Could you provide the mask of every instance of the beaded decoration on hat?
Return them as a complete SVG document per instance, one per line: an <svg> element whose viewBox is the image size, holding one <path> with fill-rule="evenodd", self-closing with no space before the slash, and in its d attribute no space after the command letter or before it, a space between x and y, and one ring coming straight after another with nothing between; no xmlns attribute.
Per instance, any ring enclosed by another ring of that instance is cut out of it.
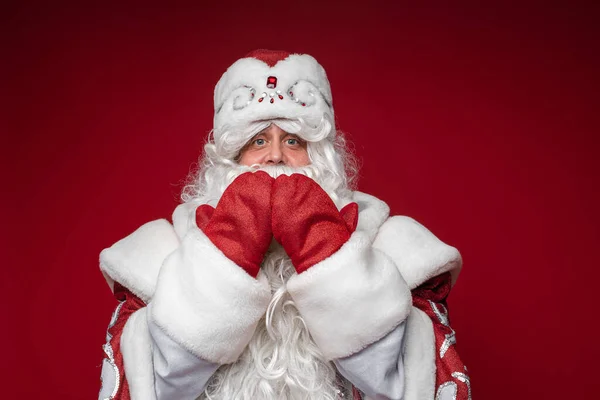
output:
<svg viewBox="0 0 600 400"><path fill-rule="evenodd" d="M221 127L227 127L241 130L250 123L261 120L282 119L301 119L314 126L318 125L323 118L334 119L330 86L324 69L312 56L305 54L294 54L284 51L259 49L251 52L230 66L220 79L215 88L215 104L214 131L216 140Z"/></svg>

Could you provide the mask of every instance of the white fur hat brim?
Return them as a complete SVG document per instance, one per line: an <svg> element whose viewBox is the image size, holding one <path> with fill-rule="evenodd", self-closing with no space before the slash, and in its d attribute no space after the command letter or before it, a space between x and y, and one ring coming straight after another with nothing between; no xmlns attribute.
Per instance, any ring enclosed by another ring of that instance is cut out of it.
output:
<svg viewBox="0 0 600 400"><path fill-rule="evenodd" d="M214 129L215 141L222 130L229 129L242 130L253 122L280 119L302 119L308 124L316 126L325 118L334 121L334 115L330 85L324 69L312 56L304 54L293 54L271 66L265 62L253 57L241 58L228 68L215 87L214 100L215 111L214 118ZM275 87L272 79L268 81L270 77L275 78Z"/></svg>

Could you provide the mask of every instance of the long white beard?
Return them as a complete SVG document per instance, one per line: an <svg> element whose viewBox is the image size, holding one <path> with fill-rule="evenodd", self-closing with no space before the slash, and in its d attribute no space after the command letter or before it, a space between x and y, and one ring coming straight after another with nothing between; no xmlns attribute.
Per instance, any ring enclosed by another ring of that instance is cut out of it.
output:
<svg viewBox="0 0 600 400"><path fill-rule="evenodd" d="M210 380L206 389L199 399L248 400L288 399L293 400L336 400L340 393L339 379L334 364L325 359L313 340L286 287L287 280L296 272L292 263L280 245L273 241L262 265L262 271L267 277L271 286L272 298L265 315L259 322L256 330L246 349L235 363L221 366ZM204 194L196 201L216 206L218 200L227 186L240 174L257 168L247 167L224 168L215 166L211 180L207 182ZM316 168L309 166L297 169L279 166L259 168L276 177L281 174L302 173L316 180L330 196L339 208L349 201L336 195L336 188L330 187L318 178L323 175Z"/></svg>
<svg viewBox="0 0 600 400"><path fill-rule="evenodd" d="M256 330L246 349L235 363L222 366L212 377L201 399L255 399L333 400L337 398L339 389L334 365L326 360L308 332L304 322L286 288L287 279L295 273L294 267L279 245L275 244L263 263L262 272L268 277L273 295L265 315L259 322Z"/></svg>

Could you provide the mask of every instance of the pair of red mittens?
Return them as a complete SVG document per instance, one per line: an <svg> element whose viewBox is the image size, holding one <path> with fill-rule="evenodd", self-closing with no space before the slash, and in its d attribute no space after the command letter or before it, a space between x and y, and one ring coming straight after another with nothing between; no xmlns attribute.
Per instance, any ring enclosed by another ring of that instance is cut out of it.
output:
<svg viewBox="0 0 600 400"><path fill-rule="evenodd" d="M257 276L263 259L273 236L281 244L293 263L297 273L301 273L333 254L346 243L355 229L358 219L358 205L354 202L349 204L339 211L329 196L315 181L302 174L282 175L275 179L264 172L260 171L255 173L245 173L236 178L224 192L216 208L206 205L199 206L196 211L197 225L211 241L227 257L253 277Z"/></svg>

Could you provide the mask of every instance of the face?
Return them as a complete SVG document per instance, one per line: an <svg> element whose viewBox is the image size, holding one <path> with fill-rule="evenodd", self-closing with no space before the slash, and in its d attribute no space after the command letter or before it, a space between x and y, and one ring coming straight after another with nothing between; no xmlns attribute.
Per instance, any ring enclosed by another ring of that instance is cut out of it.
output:
<svg viewBox="0 0 600 400"><path fill-rule="evenodd" d="M263 165L283 165L293 167L302 167L310 164L310 161L307 150L307 143L294 134L289 134L274 124L271 125L252 138L244 147L241 151L238 160L238 164L248 166L256 164Z"/></svg>

